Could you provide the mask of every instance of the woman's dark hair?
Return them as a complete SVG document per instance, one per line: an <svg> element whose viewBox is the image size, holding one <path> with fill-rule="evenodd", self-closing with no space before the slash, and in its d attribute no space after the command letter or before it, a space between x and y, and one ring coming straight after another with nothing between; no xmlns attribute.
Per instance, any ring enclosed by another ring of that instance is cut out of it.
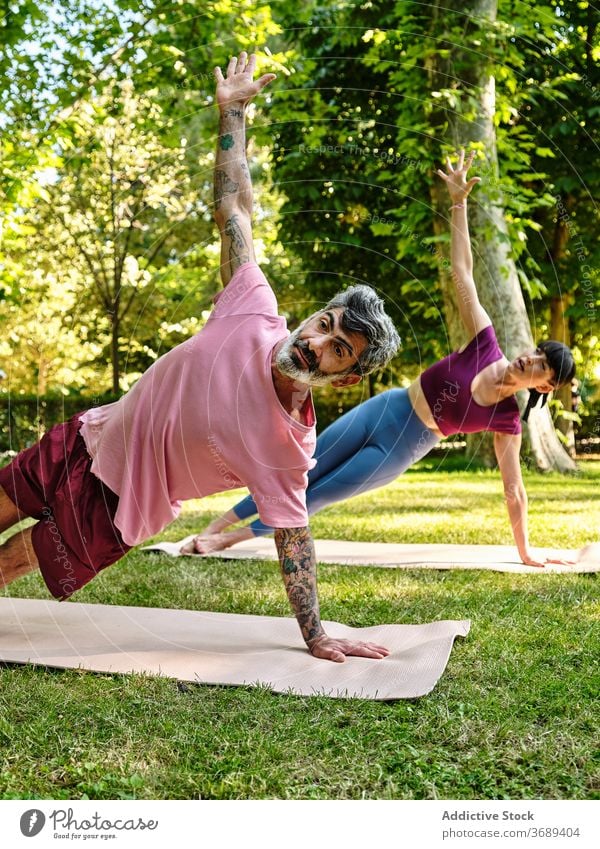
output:
<svg viewBox="0 0 600 849"><path fill-rule="evenodd" d="M570 349L563 343L552 340L547 340L538 344L537 349L545 354L549 365L554 373L553 386L557 388L570 383L575 375L575 363ZM524 422L528 421L530 410L536 406L541 397L541 407L545 406L549 393L540 393L534 388L530 388L528 402L522 417Z"/></svg>

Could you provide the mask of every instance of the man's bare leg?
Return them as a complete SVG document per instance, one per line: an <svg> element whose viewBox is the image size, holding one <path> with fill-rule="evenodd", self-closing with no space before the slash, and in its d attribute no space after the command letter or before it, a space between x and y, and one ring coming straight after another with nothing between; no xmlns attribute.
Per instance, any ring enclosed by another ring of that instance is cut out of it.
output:
<svg viewBox="0 0 600 849"><path fill-rule="evenodd" d="M17 507L9 497L4 489L0 485L0 533L6 530L26 517Z"/></svg>
<svg viewBox="0 0 600 849"><path fill-rule="evenodd" d="M31 540L32 526L24 530L19 531L7 540L0 548L0 587L6 586L15 580L37 569L39 565Z"/></svg>

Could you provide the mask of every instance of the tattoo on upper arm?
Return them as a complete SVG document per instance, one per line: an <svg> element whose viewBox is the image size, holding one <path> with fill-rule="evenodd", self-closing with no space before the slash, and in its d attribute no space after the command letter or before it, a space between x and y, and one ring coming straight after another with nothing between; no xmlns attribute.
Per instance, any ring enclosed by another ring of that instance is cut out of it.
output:
<svg viewBox="0 0 600 849"><path fill-rule="evenodd" d="M226 221L223 233L230 239L229 250L229 258L230 266L232 270L245 263L250 260L250 253L249 248L241 228L238 222L238 215L234 214Z"/></svg>
<svg viewBox="0 0 600 849"><path fill-rule="evenodd" d="M220 136L219 143L222 150L227 150L231 149L234 145L234 139L232 133L226 133Z"/></svg>
<svg viewBox="0 0 600 849"><path fill-rule="evenodd" d="M215 210L218 210L225 195L235 193L239 187L239 183L236 182L229 178L226 172L222 170L216 170L214 178L214 194Z"/></svg>
<svg viewBox="0 0 600 849"><path fill-rule="evenodd" d="M320 621L316 574L316 558L312 537L308 528L298 528L294 529L275 529L275 539L283 578L289 600L301 629L304 638L307 642L324 633Z"/></svg>

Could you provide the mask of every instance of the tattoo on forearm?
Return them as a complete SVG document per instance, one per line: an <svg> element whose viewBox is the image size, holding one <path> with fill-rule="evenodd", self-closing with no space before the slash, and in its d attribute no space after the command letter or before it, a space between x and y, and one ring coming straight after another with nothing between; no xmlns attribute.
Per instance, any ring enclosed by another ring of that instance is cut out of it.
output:
<svg viewBox="0 0 600 849"><path fill-rule="evenodd" d="M243 118L243 110L238 108L230 108L222 111L222 117L230 117Z"/></svg>
<svg viewBox="0 0 600 849"><path fill-rule="evenodd" d="M225 133L220 136L219 143L222 150L227 150L231 149L234 145L234 141L232 133Z"/></svg>
<svg viewBox="0 0 600 849"><path fill-rule="evenodd" d="M250 258L248 246L243 233L238 222L238 215L234 214L226 221L223 233L230 239L229 252L229 259L231 270L249 261Z"/></svg>
<svg viewBox="0 0 600 849"><path fill-rule="evenodd" d="M235 193L239 187L239 183L230 179L226 172L222 170L216 170L214 177L214 206L215 210L218 210L225 195Z"/></svg>
<svg viewBox="0 0 600 849"><path fill-rule="evenodd" d="M220 119L214 178L214 203L222 239L222 260L231 273L250 260L252 253L250 226L234 210L242 211L245 216L251 214L252 204L252 186L245 160L244 121L244 109L232 106L221 113Z"/></svg>
<svg viewBox="0 0 600 849"><path fill-rule="evenodd" d="M275 540L279 556L281 570L288 598L300 627L305 641L308 642L324 633L320 620L316 572L316 558L312 537L308 528L299 528L295 529L275 529Z"/></svg>

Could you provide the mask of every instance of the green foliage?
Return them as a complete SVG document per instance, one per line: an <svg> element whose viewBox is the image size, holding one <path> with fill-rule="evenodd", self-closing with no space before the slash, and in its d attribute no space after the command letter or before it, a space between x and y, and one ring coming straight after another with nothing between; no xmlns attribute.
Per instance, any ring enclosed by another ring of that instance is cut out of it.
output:
<svg viewBox="0 0 600 849"><path fill-rule="evenodd" d="M500 0L496 25L483 28L460 11L403 0L362 4L277 3L184 0L180 3L84 0L55 13L53 4L43 0L11 6L1 24L5 48L0 61L0 93L3 102L0 181L0 294L3 362L10 360L14 385L29 391L93 384L100 391L115 383L111 359L124 389L161 353L197 329L218 285L216 233L209 220L215 128L213 66L241 48L258 48L260 70L275 69L279 79L250 115L250 159L256 191L255 228L259 253L292 324L342 286L365 280L384 294L403 337L403 350L392 368L372 378L372 389L407 380L449 349L438 278L442 237L434 235L429 191L435 166L450 148L442 108L457 107L457 87L468 68L458 64L444 85L432 90L428 68L434 50L449 57L453 43L462 45L495 71L499 174L481 173L505 208L511 246L537 336L549 335L551 298L559 292L570 296L567 314L580 372L593 397L600 357L596 318L600 309L598 191L598 168L593 131L599 108L597 12L590 3L530 4ZM551 255L560 219L568 238L559 256ZM102 291L101 262L110 270L108 293ZM107 164L113 131L119 162Z"/></svg>
<svg viewBox="0 0 600 849"><path fill-rule="evenodd" d="M9 365L12 391L76 390L91 385L100 391L126 389L159 355L201 328L218 284L218 248L211 219L212 167L216 115L212 106L214 53L198 48L200 34L222 50L216 61L224 61L235 44L211 38L241 15L257 12L257 23L240 38L240 45L278 31L268 7L246 2L242 5L181 3L176 11L167 3L137 4L120 0L111 9L87 1L56 14L43 1L37 11L23 7L12 31L7 52L21 55L23 73L0 75L0 87L5 92L3 120L11 132L3 135L0 198L3 240L0 249L1 358ZM278 253L273 222L278 197L266 195L262 207L268 221L259 236L258 256L272 255L276 269ZM265 164L261 149L254 152L260 178ZM66 45L59 55L49 46L54 43Z"/></svg>
<svg viewBox="0 0 600 849"><path fill-rule="evenodd" d="M531 151L532 178L529 185L532 192L549 194L552 202L540 207L535 216L538 230L527 239L530 265L544 283L544 308L553 296L567 297L568 303L565 320L575 346L579 373L585 382L597 385L600 352L598 348L598 317L600 313L600 240L600 216L597 201L600 191L600 165L597 154L597 135L595 131L600 100L600 55L598 10L590 3L550 3L536 9L552 38L545 43L536 38L530 14L523 17L521 24L526 33L521 42L525 44L523 73L528 83L520 104L520 121L529 125L539 141L542 133L545 140ZM549 316L545 309L538 318L538 325L543 332Z"/></svg>
<svg viewBox="0 0 600 849"><path fill-rule="evenodd" d="M504 207L512 253L529 308L536 339L550 335L550 300L557 291L572 294L568 315L580 373L593 383L597 382L600 351L596 327L600 299L599 264L598 169L591 126L600 87L597 58L598 42L597 13L589 3L535 5L501 1L495 25L482 24L462 9L408 2L337 6L317 3L279 7L286 30L293 31L295 52L289 63L293 72L276 91L277 123L274 148L274 176L288 198L282 210L281 238L302 261L309 290L322 299L340 285L358 279L377 285L392 307L404 343L395 375L407 377L448 350L438 278L440 237L434 236L429 191L434 169L453 148L447 113L460 107L467 122L476 102L464 96L474 55L480 70L487 63L495 77L497 141L500 171L478 170L490 198ZM558 261L548 256L561 208L556 202L567 185L575 196L565 223L571 238L565 256ZM431 90L430 61L433 53L455 57L442 88ZM476 233L476 239L499 238L498 234ZM594 46L585 46L588 33Z"/></svg>
<svg viewBox="0 0 600 849"><path fill-rule="evenodd" d="M297 31L300 47L294 75L287 80L291 97L278 99L278 115L285 117L276 145L275 172L290 199L282 225L283 234L293 239L312 277L324 277L319 289L329 295L339 284L357 279L372 283L384 293L403 335L402 370L411 374L432 357L447 353L437 282L437 259L427 187L435 160L423 106L430 98L423 76L423 51L426 45L427 17L420 9L377 3L342 10L323 5L306 12L313 26ZM375 19L380 28L371 28Z"/></svg>
<svg viewBox="0 0 600 849"><path fill-rule="evenodd" d="M36 443L46 431L55 424L65 421L78 413L100 404L110 403L116 400L116 396L109 395L97 396L81 395L73 392L66 394L28 395L23 392L13 395L3 391L0 395L0 452L6 453L6 458L0 461L0 466L9 460L9 452L15 453Z"/></svg>
<svg viewBox="0 0 600 849"><path fill-rule="evenodd" d="M129 370L134 372L138 353L146 347L145 334L156 340L156 327L171 309L168 302L162 302L155 279L166 266L171 279L188 251L195 246L203 230L207 237L211 229L205 218L207 210L193 185L186 164L185 141L168 147L162 140L171 125L150 93L137 96L130 81L122 81L93 101L80 101L62 121L60 138L56 140L51 168L28 203L21 197L22 210L18 220L20 245L13 243L13 253L19 260L24 296L14 310L17 327L12 332L12 341L18 346L25 332L28 345L16 349L10 338L3 343L13 361L41 372L57 358L57 347L66 353L80 345L79 363L91 362L86 347L92 346L91 356L101 362L108 349L113 368L113 392L118 392L120 375L119 348L130 333L137 344L128 348ZM84 369L80 375L65 373L64 382L82 385L91 375ZM31 324L45 318L37 344L25 317L31 309ZM61 377L45 373L37 386L43 394L48 380ZM192 331L200 326L200 316L187 318ZM196 250L195 261L202 259L202 248ZM15 381L24 379L23 373L16 372ZM29 278L29 286L23 287L23 277ZM149 350L145 365L154 352Z"/></svg>

